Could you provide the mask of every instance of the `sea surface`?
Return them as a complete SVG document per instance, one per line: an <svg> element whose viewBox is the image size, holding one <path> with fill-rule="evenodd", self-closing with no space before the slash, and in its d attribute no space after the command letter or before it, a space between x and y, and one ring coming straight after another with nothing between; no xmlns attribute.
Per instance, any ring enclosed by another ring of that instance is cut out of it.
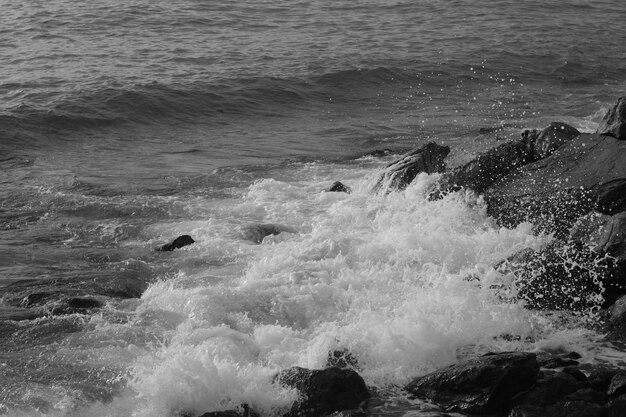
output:
<svg viewBox="0 0 626 417"><path fill-rule="evenodd" d="M297 393L271 383L274 373L292 366L324 367L330 351L349 351L374 395L369 408L374 416L437 416L431 406L405 397L396 389L413 378L473 354L505 350L549 351L576 350L586 362L624 363L626 354L607 344L591 325L597 313L557 314L527 309L515 299L514 278L497 273L492 266L521 249L544 247L553 237L533 234L531 224L501 229L486 214L481 197L459 191L432 203L425 196L438 175L420 175L406 191L375 194L371 186L379 171L399 154L432 140L452 147L448 166L459 165L481 151L519 137L521 131L561 120L590 133L616 98L626 92L626 3L622 1L541 0L291 0L86 0L0 1L0 416L92 416L175 417L249 405L264 417L276 416L290 407ZM241 237L246 225L272 223L293 230L253 243ZM154 249L186 233L197 243L170 253ZM337 179L352 187L352 194L323 192ZM67 309L70 299L90 300L103 307Z"/></svg>

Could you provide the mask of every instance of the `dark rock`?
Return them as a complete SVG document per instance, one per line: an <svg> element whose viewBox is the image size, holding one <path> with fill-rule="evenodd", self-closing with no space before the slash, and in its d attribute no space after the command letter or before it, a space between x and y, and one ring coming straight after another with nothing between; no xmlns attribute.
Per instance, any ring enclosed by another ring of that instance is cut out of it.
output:
<svg viewBox="0 0 626 417"><path fill-rule="evenodd" d="M545 373L543 378L538 381L536 386L526 393L515 399L516 405L530 405L544 407L548 405L553 404L559 401L569 394L573 393L577 388L576 381L573 376L563 373L555 372Z"/></svg>
<svg viewBox="0 0 626 417"><path fill-rule="evenodd" d="M544 362L540 362L540 365L548 369L552 369L562 367L579 365L578 361L571 359L559 357L552 357Z"/></svg>
<svg viewBox="0 0 626 417"><path fill-rule="evenodd" d="M524 140L503 144L480 155L468 163L456 169L452 172L444 176L441 187L444 192L458 190L462 188L468 188L481 193L498 180L516 169L533 161L533 156L530 147Z"/></svg>
<svg viewBox="0 0 626 417"><path fill-rule="evenodd" d="M291 227L275 224L252 224L242 228L242 238L253 242L258 244L262 243L263 239L268 236L273 235L278 235L283 232L293 233L297 233L297 231Z"/></svg>
<svg viewBox="0 0 626 417"><path fill-rule="evenodd" d="M567 366L561 371L568 374L574 377L577 381L582 382L586 382L588 378L587 377L580 369L575 366Z"/></svg>
<svg viewBox="0 0 626 417"><path fill-rule="evenodd" d="M599 391L589 388L582 388L584 389L579 389L569 394L564 397L564 401L582 401L590 403L594 403L602 405L606 404L607 400L607 395L603 392Z"/></svg>
<svg viewBox="0 0 626 417"><path fill-rule="evenodd" d="M350 352L346 349L340 349L329 352L326 366L329 367L347 368L351 368L357 370L359 369L358 364L356 357Z"/></svg>
<svg viewBox="0 0 626 417"><path fill-rule="evenodd" d="M365 401L369 399L370 395L363 380L355 371L348 369L340 369L336 367L332 367L321 370L311 370L298 367L294 367L279 373L274 381L289 387L298 389L302 395L301 399L297 401L287 415L289 417L314 417L327 415L333 412L357 408Z"/></svg>
<svg viewBox="0 0 626 417"><path fill-rule="evenodd" d="M510 272L514 274L516 285L518 289L518 298L524 300L529 308L557 310L573 310L577 313L586 313L597 310L603 305L605 292L604 280L612 265L611 261L587 247L580 248L569 244L558 241L541 250L525 254L523 262L519 263L506 263L498 266L498 270L505 273ZM577 363L560 361L559 367Z"/></svg>
<svg viewBox="0 0 626 417"><path fill-rule="evenodd" d="M601 252L606 253L614 257L619 261L626 261L626 212L622 212L611 217L605 225L604 228L604 232L598 240L598 248Z"/></svg>
<svg viewBox="0 0 626 417"><path fill-rule="evenodd" d="M445 166L444 160L451 150L448 146L442 146L430 141L424 146L409 153L403 156L398 160L388 164L380 175L375 184L373 190L377 192L383 189L388 190L403 190L413 181L418 174L423 172L428 174L444 172Z"/></svg>
<svg viewBox="0 0 626 417"><path fill-rule="evenodd" d="M626 372L617 372L613 377L610 382L609 386L607 390L607 394L611 397L615 397L626 394Z"/></svg>
<svg viewBox="0 0 626 417"><path fill-rule="evenodd" d="M600 405L594 403L590 403L582 401L567 401L557 404L551 405L546 408L547 412L547 416L554 417L607 417L607 409Z"/></svg>
<svg viewBox="0 0 626 417"><path fill-rule="evenodd" d="M444 410L469 413L488 413L506 410L511 399L532 387L537 378L539 366L533 353L509 352L484 356L447 367L424 376L415 379L405 387L406 391L418 397L429 399L442 406Z"/></svg>
<svg viewBox="0 0 626 417"><path fill-rule="evenodd" d="M620 97L611 109L606 113L597 130L597 133L603 135L608 135L621 140L626 140L626 97Z"/></svg>
<svg viewBox="0 0 626 417"><path fill-rule="evenodd" d="M626 296L622 296L616 300L614 304L609 308L608 312L609 314L607 322L608 338L611 340L626 340Z"/></svg>
<svg viewBox="0 0 626 417"><path fill-rule="evenodd" d="M164 245L157 249L157 251L171 251L196 243L189 235L183 235L178 237L170 243Z"/></svg>
<svg viewBox="0 0 626 417"><path fill-rule="evenodd" d="M621 395L621 396L611 399L608 404L608 417L622 417L626 416L626 395Z"/></svg>
<svg viewBox="0 0 626 417"><path fill-rule="evenodd" d="M337 181L330 185L332 186L325 191L330 192L341 192L350 193L352 189L339 181Z"/></svg>
<svg viewBox="0 0 626 417"><path fill-rule="evenodd" d="M614 369L603 366L594 366L590 371L588 378L588 383L590 387L596 390L606 392L608 389L613 376L618 372Z"/></svg>
<svg viewBox="0 0 626 417"><path fill-rule="evenodd" d="M503 144L482 154L463 166L456 169L451 173L445 176L442 182L441 189L444 193L466 188L482 193L495 182L521 167L535 161L549 156L558 148L580 134L576 129L564 123L555 122L541 131L523 131L521 140Z"/></svg>
<svg viewBox="0 0 626 417"><path fill-rule="evenodd" d="M526 136L533 155L532 159L537 160L545 158L551 155L555 150L576 137L580 135L579 131L573 127L564 123L558 122L553 122L546 128L539 132L534 131Z"/></svg>
<svg viewBox="0 0 626 417"><path fill-rule="evenodd" d="M579 245L591 245L597 247L604 234L606 233L605 226L609 221L611 217L607 215L596 212L592 212L577 219L569 231L568 239Z"/></svg>
<svg viewBox="0 0 626 417"><path fill-rule="evenodd" d="M484 195L488 206L488 214L497 219L500 224L507 227L513 227L524 221L530 221L539 225L537 230L556 233L558 238L567 236L569 229L578 218L596 208L600 185L626 177L626 141L620 141L608 136L582 134L561 147L550 156L512 171L488 189Z"/></svg>
<svg viewBox="0 0 626 417"><path fill-rule="evenodd" d="M523 405L521 406L515 406L508 415L508 417L550 417L546 413L545 409L541 407L529 405Z"/></svg>
<svg viewBox="0 0 626 417"><path fill-rule="evenodd" d="M626 178L619 178L598 185L595 189L597 196L597 210L602 213L610 215L613 215L626 210Z"/></svg>

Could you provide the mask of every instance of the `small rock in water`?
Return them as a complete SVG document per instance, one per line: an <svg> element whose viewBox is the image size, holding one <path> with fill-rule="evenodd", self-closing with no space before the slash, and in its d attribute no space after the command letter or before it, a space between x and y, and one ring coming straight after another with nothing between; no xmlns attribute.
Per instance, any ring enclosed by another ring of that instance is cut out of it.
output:
<svg viewBox="0 0 626 417"><path fill-rule="evenodd" d="M512 352L490 354L441 369L430 374L415 379L405 387L406 391L418 397L429 399L440 405L447 411L474 413L496 413L506 411L510 405L511 399L535 385L540 370L534 353Z"/></svg>
<svg viewBox="0 0 626 417"><path fill-rule="evenodd" d="M274 382L299 390L302 396L300 400L295 403L290 411L286 416L291 417L313 417L324 416L337 411L359 408L371 396L362 378L354 371L350 369L340 369L336 367L332 367L321 370L312 370L298 367L294 367L278 373Z"/></svg>
<svg viewBox="0 0 626 417"><path fill-rule="evenodd" d="M620 97L611 109L606 113L597 130L598 134L611 136L621 140L626 140L626 97Z"/></svg>
<svg viewBox="0 0 626 417"><path fill-rule="evenodd" d="M247 240L258 244L262 243L263 239L268 236L273 235L277 235L283 232L293 233L297 233L297 231L291 227L274 224L254 224L243 227L241 232L243 240Z"/></svg>
<svg viewBox="0 0 626 417"><path fill-rule="evenodd" d="M158 251L171 251L196 243L189 235L183 235L178 237L172 242L162 246L156 250Z"/></svg>
<svg viewBox="0 0 626 417"><path fill-rule="evenodd" d="M330 188L325 191L330 192L340 192L351 193L351 188L348 186L339 181L337 181L332 184Z"/></svg>

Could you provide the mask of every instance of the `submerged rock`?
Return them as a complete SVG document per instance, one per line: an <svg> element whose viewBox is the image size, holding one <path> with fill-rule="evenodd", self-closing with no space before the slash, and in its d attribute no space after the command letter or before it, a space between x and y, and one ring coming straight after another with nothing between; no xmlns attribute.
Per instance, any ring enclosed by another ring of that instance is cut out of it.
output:
<svg viewBox="0 0 626 417"><path fill-rule="evenodd" d="M339 181L336 181L325 191L330 192L340 192L351 193L351 188Z"/></svg>
<svg viewBox="0 0 626 417"><path fill-rule="evenodd" d="M361 406L371 396L362 378L354 371L350 369L343 369L332 367L321 370L312 370L298 367L294 367L280 372L275 378L275 382L299 390L302 397L295 403L290 411L286 416L293 417L313 417L324 416L337 411L353 409Z"/></svg>
<svg viewBox="0 0 626 417"><path fill-rule="evenodd" d="M414 150L403 156L398 160L388 164L380 175L375 184L373 190L377 192L383 189L390 190L403 190L413 181L418 174L423 172L428 174L444 172L445 168L444 158L450 153L450 147L439 145L434 142L429 142L421 148Z"/></svg>
<svg viewBox="0 0 626 417"><path fill-rule="evenodd" d="M170 243L164 245L157 249L157 251L171 251L196 243L189 235L183 235L178 237Z"/></svg>
<svg viewBox="0 0 626 417"><path fill-rule="evenodd" d="M619 97L617 101L608 111L601 122L597 130L598 134L611 136L620 140L626 140L626 97Z"/></svg>
<svg viewBox="0 0 626 417"><path fill-rule="evenodd" d="M405 387L406 391L418 397L429 399L440 405L447 411L480 414L504 412L509 408L511 399L532 387L537 379L539 368L535 354L519 352L505 352L507 353L490 354L441 369L430 374L415 379Z"/></svg>
<svg viewBox="0 0 626 417"><path fill-rule="evenodd" d="M250 241L258 244L262 243L263 239L268 236L273 235L277 235L283 232L294 233L298 233L295 229L290 227L276 224L251 224L253 225L248 225L242 228L241 233L242 239Z"/></svg>

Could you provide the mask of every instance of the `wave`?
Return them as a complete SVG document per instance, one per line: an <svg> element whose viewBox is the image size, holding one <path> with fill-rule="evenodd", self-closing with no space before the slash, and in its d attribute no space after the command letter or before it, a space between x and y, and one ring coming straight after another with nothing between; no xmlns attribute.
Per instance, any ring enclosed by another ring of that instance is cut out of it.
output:
<svg viewBox="0 0 626 417"><path fill-rule="evenodd" d="M572 61L558 62L550 57L527 57L503 52L501 62L492 62L490 69L483 64L477 65L460 62L443 65L417 64L401 67L381 67L369 69L349 69L324 74L298 78L263 77L226 79L216 82L195 82L188 84L166 84L157 82L95 89L73 90L63 93L51 93L47 96L37 93L37 97L22 96L19 104L0 112L0 134L10 137L15 134L63 132L87 129L99 129L129 124L196 123L229 123L232 116L282 117L297 109L318 109L330 102L339 103L374 98L379 91L405 91L416 86L428 93L430 87L454 86L462 82L466 88L479 88L502 77L528 82L551 82L587 84L622 78L625 71L604 68L600 65ZM0 85L0 91L12 88L8 85ZM515 74L515 68L524 68L523 73ZM525 67L529 60L534 62L533 67Z"/></svg>

